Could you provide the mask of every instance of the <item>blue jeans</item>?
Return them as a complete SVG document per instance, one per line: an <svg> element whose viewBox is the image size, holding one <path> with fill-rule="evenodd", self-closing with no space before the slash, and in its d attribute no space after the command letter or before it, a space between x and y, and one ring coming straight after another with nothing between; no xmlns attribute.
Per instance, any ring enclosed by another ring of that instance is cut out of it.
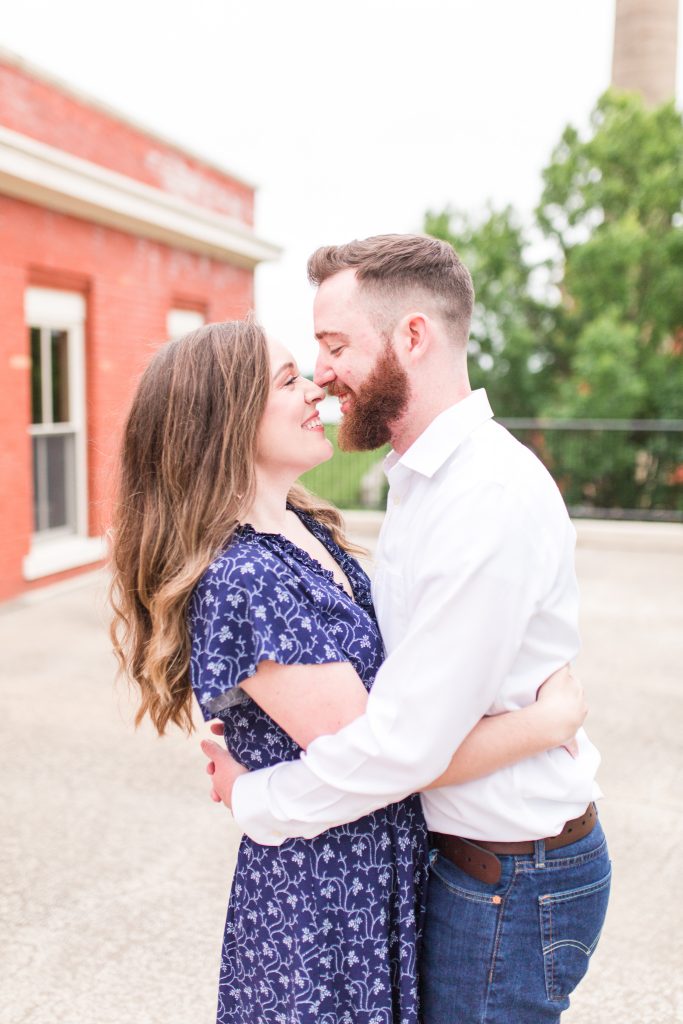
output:
<svg viewBox="0 0 683 1024"><path fill-rule="evenodd" d="M502 874L495 886L472 878L439 853L432 851L421 972L424 1024L548 1024L559 1021L561 1012L569 1007L569 995L587 971L589 959L598 942L607 907L610 886L611 868L604 834L598 821L590 834L575 843L546 853L543 841L537 842L534 855L501 856Z"/></svg>

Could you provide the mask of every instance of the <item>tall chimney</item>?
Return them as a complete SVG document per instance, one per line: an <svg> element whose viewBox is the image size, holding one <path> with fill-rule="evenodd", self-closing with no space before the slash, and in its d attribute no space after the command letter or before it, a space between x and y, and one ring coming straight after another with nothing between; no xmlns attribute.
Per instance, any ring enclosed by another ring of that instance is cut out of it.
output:
<svg viewBox="0 0 683 1024"><path fill-rule="evenodd" d="M678 0L616 0L616 10L612 75L612 86L617 89L639 92L648 106L656 106L675 97L678 17Z"/></svg>

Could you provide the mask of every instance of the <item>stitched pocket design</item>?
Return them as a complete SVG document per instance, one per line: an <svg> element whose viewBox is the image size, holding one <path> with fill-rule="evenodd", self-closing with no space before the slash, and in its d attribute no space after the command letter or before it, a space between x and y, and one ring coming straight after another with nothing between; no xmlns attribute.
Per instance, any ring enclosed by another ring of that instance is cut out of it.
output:
<svg viewBox="0 0 683 1024"><path fill-rule="evenodd" d="M539 896L540 921L547 997L553 1000L564 999L572 992L586 973L590 957L597 945L605 918L609 896L612 869L600 880L576 889Z"/></svg>

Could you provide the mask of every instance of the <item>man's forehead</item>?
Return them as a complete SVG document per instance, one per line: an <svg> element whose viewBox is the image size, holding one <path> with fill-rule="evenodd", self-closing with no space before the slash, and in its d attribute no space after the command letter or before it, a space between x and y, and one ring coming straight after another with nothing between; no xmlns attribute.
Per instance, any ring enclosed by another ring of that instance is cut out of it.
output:
<svg viewBox="0 0 683 1024"><path fill-rule="evenodd" d="M324 281L319 287L314 300L313 309L314 332L317 339L322 342L331 342L335 340L344 340L348 341L366 326L367 312L359 294L353 272L351 278L347 277L348 272L344 271ZM339 285L338 278L344 278Z"/></svg>
<svg viewBox="0 0 683 1024"><path fill-rule="evenodd" d="M358 286L355 270L351 268L345 268L322 281L317 289L314 301L314 308L331 308L341 303L347 303L350 297L354 295Z"/></svg>

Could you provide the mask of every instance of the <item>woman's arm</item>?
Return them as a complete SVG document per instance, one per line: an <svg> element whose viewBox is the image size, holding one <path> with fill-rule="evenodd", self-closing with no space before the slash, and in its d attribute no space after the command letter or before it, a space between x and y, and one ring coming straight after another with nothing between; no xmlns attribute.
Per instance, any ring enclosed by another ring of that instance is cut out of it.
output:
<svg viewBox="0 0 683 1024"><path fill-rule="evenodd" d="M317 737L336 732L364 713L367 702L367 692L359 676L349 662L338 662L308 665L281 665L272 661L261 661L257 667L256 674L239 685L303 750Z"/></svg>
<svg viewBox="0 0 683 1024"><path fill-rule="evenodd" d="M462 783L492 773L498 769L556 746L567 744L585 719L586 710L580 685L566 666L557 672L542 686L536 703L522 710L482 719L458 748L445 772L426 788ZM241 684L246 693L289 735L304 749L317 737L338 731L364 712L367 701L367 693L358 675L348 662L313 665L284 666L266 660L258 665L255 675ZM206 755L213 760L217 752L208 744L202 747ZM210 726L214 733L222 734L222 724ZM206 770L214 774L212 760Z"/></svg>
<svg viewBox="0 0 683 1024"><path fill-rule="evenodd" d="M258 664L255 675L240 684L243 690L304 750L317 737L338 731L364 712L367 702L367 690L349 662L284 666L272 661L263 661ZM230 807L234 780L247 771L224 748L209 740L202 740L201 745L202 751L209 760L206 769L212 780L211 798ZM213 733L223 736L223 723L213 723L210 728Z"/></svg>
<svg viewBox="0 0 683 1024"><path fill-rule="evenodd" d="M425 788L432 789L447 785L457 785L485 776L524 759L563 745L571 755L575 756L578 749L574 737L586 717L587 709L581 685L569 666L565 666L550 677L539 689L536 702L521 710L483 718L468 735L455 752L446 771Z"/></svg>

